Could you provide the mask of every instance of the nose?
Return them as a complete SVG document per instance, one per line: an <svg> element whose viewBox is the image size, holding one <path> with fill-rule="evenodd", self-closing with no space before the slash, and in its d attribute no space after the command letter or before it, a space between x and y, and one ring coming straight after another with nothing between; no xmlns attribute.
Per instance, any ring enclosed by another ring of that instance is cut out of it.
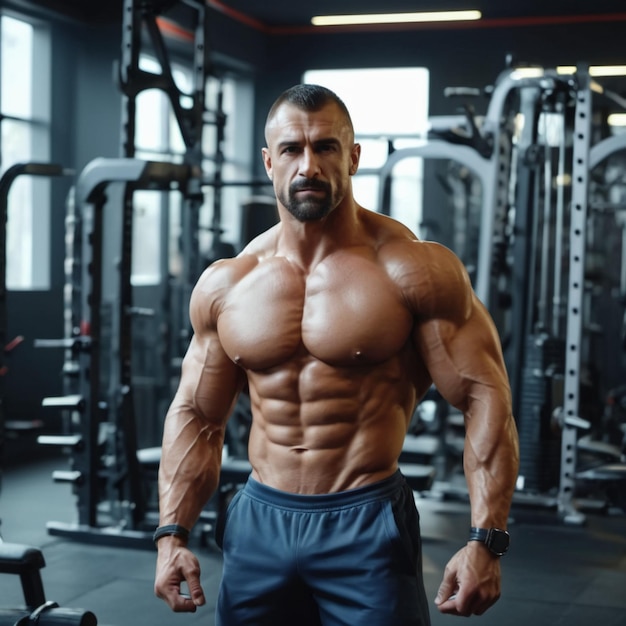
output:
<svg viewBox="0 0 626 626"><path fill-rule="evenodd" d="M309 147L305 147L301 155L299 171L300 175L306 178L313 178L320 174L319 162L315 151Z"/></svg>

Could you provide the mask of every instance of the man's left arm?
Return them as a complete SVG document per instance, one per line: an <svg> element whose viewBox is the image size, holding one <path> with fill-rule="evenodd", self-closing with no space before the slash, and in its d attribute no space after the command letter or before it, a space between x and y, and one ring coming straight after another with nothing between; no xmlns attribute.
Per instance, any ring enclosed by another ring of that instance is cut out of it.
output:
<svg viewBox="0 0 626 626"><path fill-rule="evenodd" d="M438 390L446 400L463 412L466 431L463 459L471 506L471 526L476 528L505 530L519 467L518 435L512 414L510 388L497 331L489 314L472 290L465 271L456 258L443 254L446 263L438 265L439 270L450 265L436 288L431 289L427 308L418 319L414 338L418 349ZM447 565L436 601L440 612L462 615L481 614L500 598L500 560L482 541L468 541L467 545L457 552Z"/></svg>

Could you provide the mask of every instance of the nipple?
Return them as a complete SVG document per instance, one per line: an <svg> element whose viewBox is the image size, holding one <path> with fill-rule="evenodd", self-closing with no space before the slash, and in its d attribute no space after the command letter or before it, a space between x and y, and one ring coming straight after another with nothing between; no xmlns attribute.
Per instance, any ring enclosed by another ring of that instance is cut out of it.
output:
<svg viewBox="0 0 626 626"><path fill-rule="evenodd" d="M358 360L359 359L362 357L362 352L359 350L357 350L354 354L354 358Z"/></svg>
<svg viewBox="0 0 626 626"><path fill-rule="evenodd" d="M234 362L237 364L239 364L241 360L241 359L240 355L236 355L234 359Z"/></svg>

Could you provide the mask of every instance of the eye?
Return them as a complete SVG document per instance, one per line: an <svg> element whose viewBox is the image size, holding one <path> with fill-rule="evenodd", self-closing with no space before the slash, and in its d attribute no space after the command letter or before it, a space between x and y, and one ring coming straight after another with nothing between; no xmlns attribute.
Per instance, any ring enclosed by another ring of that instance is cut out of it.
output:
<svg viewBox="0 0 626 626"><path fill-rule="evenodd" d="M323 142L318 145L317 150L318 152L323 153L335 152L337 148L336 144L333 142Z"/></svg>

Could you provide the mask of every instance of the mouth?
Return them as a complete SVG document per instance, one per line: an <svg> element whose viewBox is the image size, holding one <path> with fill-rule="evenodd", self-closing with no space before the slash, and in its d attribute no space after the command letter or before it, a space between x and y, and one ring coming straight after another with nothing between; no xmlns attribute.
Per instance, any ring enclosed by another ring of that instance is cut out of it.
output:
<svg viewBox="0 0 626 626"><path fill-rule="evenodd" d="M319 181L303 181L292 186L291 190L293 194L308 193L318 194L323 193L328 193L329 189L327 184L323 182Z"/></svg>
<svg viewBox="0 0 626 626"><path fill-rule="evenodd" d="M325 193L325 189L317 188L310 188L306 188L296 189L295 192L297 194L321 194Z"/></svg>

